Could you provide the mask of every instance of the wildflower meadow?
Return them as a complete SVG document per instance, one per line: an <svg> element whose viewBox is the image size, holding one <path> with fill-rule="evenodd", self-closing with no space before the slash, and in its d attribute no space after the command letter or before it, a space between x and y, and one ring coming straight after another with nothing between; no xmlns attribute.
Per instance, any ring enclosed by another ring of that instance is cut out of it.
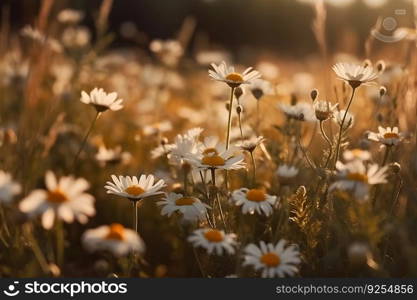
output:
<svg viewBox="0 0 417 300"><path fill-rule="evenodd" d="M253 36L269 34L257 26L264 16L254 13L240 21L254 34L242 44L233 45L235 35L244 40L246 35L238 31L215 43L200 29L212 18L219 28L232 26L240 8L238 1L194 1L205 8L205 20L189 14L162 36L136 24L135 20L115 9L122 0L80 1L38 0L35 5L21 1L28 10L17 12L10 1L1 1L0 42L0 277L137 277L141 278L168 277L232 278L249 277L417 277L417 118L417 1L329 1L276 1L281 9L291 9L288 17L271 22L268 27L283 26L295 44L307 36L314 42L309 54L298 55L299 50L291 48L285 54L259 46ZM377 13L368 26L338 18L349 11ZM387 18L393 7L406 10L403 23ZM293 19L308 18L308 26L289 27ZM267 8L273 0L243 1ZM235 14L221 14L228 2ZM365 27L365 34L359 35L354 25ZM167 24L156 18L150 24Z"/></svg>

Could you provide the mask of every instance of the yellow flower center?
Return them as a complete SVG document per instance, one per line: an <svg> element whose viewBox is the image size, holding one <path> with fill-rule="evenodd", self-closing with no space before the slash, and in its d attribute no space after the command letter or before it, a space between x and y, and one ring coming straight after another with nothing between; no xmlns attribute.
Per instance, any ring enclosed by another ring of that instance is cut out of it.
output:
<svg viewBox="0 0 417 300"><path fill-rule="evenodd" d="M61 190L57 189L53 191L49 191L47 197L47 201L48 201L55 204L65 203L64 202L68 201L68 199L67 197Z"/></svg>
<svg viewBox="0 0 417 300"><path fill-rule="evenodd" d="M206 231L204 234L204 236L208 241L216 243L223 241L223 234L218 230L213 229Z"/></svg>
<svg viewBox="0 0 417 300"><path fill-rule="evenodd" d="M109 231L107 235L106 234L105 239L110 240L116 240L120 241L124 240L125 233L124 232L124 228L121 224L115 223L114 223L109 226Z"/></svg>
<svg viewBox="0 0 417 300"><path fill-rule="evenodd" d="M195 201L195 199L191 197L184 197L177 199L175 202L176 205L179 206L183 206L192 205Z"/></svg>
<svg viewBox="0 0 417 300"><path fill-rule="evenodd" d="M350 151L352 152L351 153L354 155L352 156L359 157L365 152L363 150L359 149L354 149Z"/></svg>
<svg viewBox="0 0 417 300"><path fill-rule="evenodd" d="M208 148L203 151L203 155L207 156L208 155L218 155L218 151L214 148Z"/></svg>
<svg viewBox="0 0 417 300"><path fill-rule="evenodd" d="M362 182L367 183L368 181L368 176L366 174L360 173L350 173L347 175L347 179L354 181Z"/></svg>
<svg viewBox="0 0 417 300"><path fill-rule="evenodd" d="M266 195L263 190L257 189L250 189L246 194L246 198L251 201L256 202L260 202L265 201L266 197Z"/></svg>
<svg viewBox="0 0 417 300"><path fill-rule="evenodd" d="M125 192L129 194L129 195L138 196L145 192L142 188L136 185L134 185L127 187L125 190Z"/></svg>
<svg viewBox="0 0 417 300"><path fill-rule="evenodd" d="M277 254L270 252L261 256L260 261L264 264L269 267L275 267L279 265L281 261L280 257Z"/></svg>
<svg viewBox="0 0 417 300"><path fill-rule="evenodd" d="M390 139L391 138L398 139L399 137L400 136L396 133L390 132L386 133L382 136L386 139Z"/></svg>
<svg viewBox="0 0 417 300"><path fill-rule="evenodd" d="M226 77L227 80L235 82L243 82L244 79L243 78L241 74L235 72L228 74Z"/></svg>
<svg viewBox="0 0 417 300"><path fill-rule="evenodd" d="M214 167L217 166L224 166L225 164L225 160L221 157L217 155L213 155L215 156L204 156L202 159L202 164Z"/></svg>

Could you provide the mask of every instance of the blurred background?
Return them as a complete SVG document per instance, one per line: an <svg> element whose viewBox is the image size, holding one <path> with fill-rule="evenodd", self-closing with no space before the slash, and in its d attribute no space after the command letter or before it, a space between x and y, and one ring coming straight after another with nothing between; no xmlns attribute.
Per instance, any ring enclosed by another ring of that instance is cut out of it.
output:
<svg viewBox="0 0 417 300"><path fill-rule="evenodd" d="M196 47L220 45L237 54L243 55L251 50L278 51L282 54L300 56L316 51L317 47L311 28L314 12L311 5L316 0L177 0L173 1L159 0L116 0L113 4L109 19L110 30L119 33L121 29L130 30L134 24L141 34L143 44L155 38L171 38L176 35L187 18L192 18L195 31L187 51L192 51ZM327 43L330 51L359 52L363 51L360 46L369 34L369 30L379 18L393 17L396 22L395 26L412 26L413 22L412 0L327 0ZM0 0L3 11L2 20L8 12L14 27L19 30L24 24L32 24L42 1L34 0ZM69 7L85 11L84 25L93 27L93 21L101 2L100 0L77 0L67 1L63 0L55 3L54 10ZM112 44L113 47L126 46L130 42L119 35ZM395 15L397 9L405 10L405 15Z"/></svg>

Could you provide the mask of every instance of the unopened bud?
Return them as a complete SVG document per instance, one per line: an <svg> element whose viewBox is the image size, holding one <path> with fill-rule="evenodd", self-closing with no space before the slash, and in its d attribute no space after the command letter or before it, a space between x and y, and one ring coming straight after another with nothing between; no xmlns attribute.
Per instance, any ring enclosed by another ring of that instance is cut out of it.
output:
<svg viewBox="0 0 417 300"><path fill-rule="evenodd" d="M387 87L381 86L379 91L380 97L382 97L386 94L387 90L386 88Z"/></svg>
<svg viewBox="0 0 417 300"><path fill-rule="evenodd" d="M169 140L168 142L168 138L164 137L162 137L160 142L162 146L163 144L163 146L167 144L168 144Z"/></svg>
<svg viewBox="0 0 417 300"><path fill-rule="evenodd" d="M243 89L240 87L236 87L234 91L234 95L238 100L243 94Z"/></svg>
<svg viewBox="0 0 417 300"><path fill-rule="evenodd" d="M392 172L396 174L400 173L401 169L401 165L397 162L393 162L395 163L391 163L389 166Z"/></svg>
<svg viewBox="0 0 417 300"><path fill-rule="evenodd" d="M386 66L384 61L383 60L379 60L376 64L376 68L379 73L382 73L385 69Z"/></svg>
<svg viewBox="0 0 417 300"><path fill-rule="evenodd" d="M378 113L376 117L377 121L380 123L382 123L384 119L383 115L380 113Z"/></svg>
<svg viewBox="0 0 417 300"><path fill-rule="evenodd" d="M241 114L243 111L243 106L242 105L238 105L236 108L236 110L237 114Z"/></svg>
<svg viewBox="0 0 417 300"><path fill-rule="evenodd" d="M312 101L314 102L317 98L319 94L318 90L317 89L313 89L310 94Z"/></svg>

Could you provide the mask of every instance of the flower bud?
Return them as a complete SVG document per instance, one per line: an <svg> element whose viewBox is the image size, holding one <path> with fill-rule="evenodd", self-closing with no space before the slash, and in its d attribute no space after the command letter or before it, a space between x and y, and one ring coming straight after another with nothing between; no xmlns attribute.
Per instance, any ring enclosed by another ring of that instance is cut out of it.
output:
<svg viewBox="0 0 417 300"><path fill-rule="evenodd" d="M317 89L313 89L310 94L310 96L313 102L316 100L319 94L318 90Z"/></svg>
<svg viewBox="0 0 417 300"><path fill-rule="evenodd" d="M380 97L382 97L386 94L387 90L386 88L387 87L381 86L379 91Z"/></svg>

